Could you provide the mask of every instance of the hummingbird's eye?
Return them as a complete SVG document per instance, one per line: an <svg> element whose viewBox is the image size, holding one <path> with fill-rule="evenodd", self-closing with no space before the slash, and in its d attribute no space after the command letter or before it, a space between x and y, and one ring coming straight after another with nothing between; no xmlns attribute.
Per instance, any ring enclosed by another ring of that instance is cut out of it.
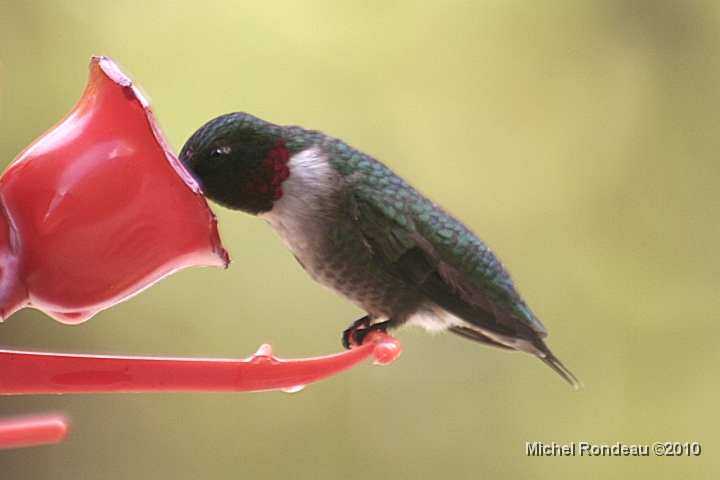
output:
<svg viewBox="0 0 720 480"><path fill-rule="evenodd" d="M231 147L226 145L226 146L217 147L210 152L209 157L209 164L213 166L217 166L223 163L227 157L232 151Z"/></svg>
<svg viewBox="0 0 720 480"><path fill-rule="evenodd" d="M214 157L226 155L231 154L232 150L230 146L225 145L225 146L218 147L213 150L212 151L210 155Z"/></svg>

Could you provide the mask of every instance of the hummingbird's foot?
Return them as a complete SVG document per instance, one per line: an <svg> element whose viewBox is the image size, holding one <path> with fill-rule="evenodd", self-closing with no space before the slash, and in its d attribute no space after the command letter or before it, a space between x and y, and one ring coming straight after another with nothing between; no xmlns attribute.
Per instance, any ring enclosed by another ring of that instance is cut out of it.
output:
<svg viewBox="0 0 720 480"><path fill-rule="evenodd" d="M387 321L370 325L371 320L369 316L365 316L355 321L343 332L342 341L344 348L349 349L362 345L365 338L372 331L378 331L386 332L389 325L389 321Z"/></svg>
<svg viewBox="0 0 720 480"><path fill-rule="evenodd" d="M345 349L349 349L359 345L359 343L356 343L354 336L358 330L366 329L370 326L371 318L367 315L351 323L349 327L343 331L342 340L342 344Z"/></svg>

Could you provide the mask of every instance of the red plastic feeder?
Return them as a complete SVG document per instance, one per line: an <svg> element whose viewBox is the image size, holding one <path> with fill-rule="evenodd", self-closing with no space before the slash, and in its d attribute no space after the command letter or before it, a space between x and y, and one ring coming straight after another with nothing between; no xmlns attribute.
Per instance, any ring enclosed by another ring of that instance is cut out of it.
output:
<svg viewBox="0 0 720 480"><path fill-rule="evenodd" d="M4 319L20 308L27 306L38 308L64 323L80 323L103 309L125 300L179 269L200 265L227 266L230 260L220 241L215 218L198 186L167 146L147 103L140 93L109 58L97 57L91 62L89 83L79 103L69 115L20 154L0 178L0 198L5 219L0 219L0 248L2 271L0 282L0 316Z"/></svg>

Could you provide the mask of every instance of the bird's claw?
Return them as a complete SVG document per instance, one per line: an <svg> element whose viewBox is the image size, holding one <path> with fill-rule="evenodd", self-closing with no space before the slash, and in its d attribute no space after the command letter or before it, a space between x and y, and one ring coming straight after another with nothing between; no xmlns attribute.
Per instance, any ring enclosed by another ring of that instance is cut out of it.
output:
<svg viewBox="0 0 720 480"><path fill-rule="evenodd" d="M343 331L342 340L342 344L345 349L350 349L357 346L361 344L356 342L355 333L360 330L367 329L370 324L370 320L369 316L365 316L351 323L348 328Z"/></svg>
<svg viewBox="0 0 720 480"><path fill-rule="evenodd" d="M371 325L369 316L366 316L353 322L348 328L343 331L342 342L344 348L349 349L362 345L365 338L371 331L378 331L387 332L387 322L376 323Z"/></svg>

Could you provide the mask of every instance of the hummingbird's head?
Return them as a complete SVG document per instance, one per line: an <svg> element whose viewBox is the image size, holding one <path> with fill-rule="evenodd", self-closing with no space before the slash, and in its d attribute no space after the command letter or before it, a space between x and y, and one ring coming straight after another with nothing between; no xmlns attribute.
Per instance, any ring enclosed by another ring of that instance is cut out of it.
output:
<svg viewBox="0 0 720 480"><path fill-rule="evenodd" d="M290 155L281 134L281 128L244 113L232 113L215 118L203 126L193 134L183 147L179 156L180 160L199 182L205 195L212 200L229 208L241 210L254 215L272 210L273 202L282 197L281 183L289 177L290 173L287 163Z"/></svg>

